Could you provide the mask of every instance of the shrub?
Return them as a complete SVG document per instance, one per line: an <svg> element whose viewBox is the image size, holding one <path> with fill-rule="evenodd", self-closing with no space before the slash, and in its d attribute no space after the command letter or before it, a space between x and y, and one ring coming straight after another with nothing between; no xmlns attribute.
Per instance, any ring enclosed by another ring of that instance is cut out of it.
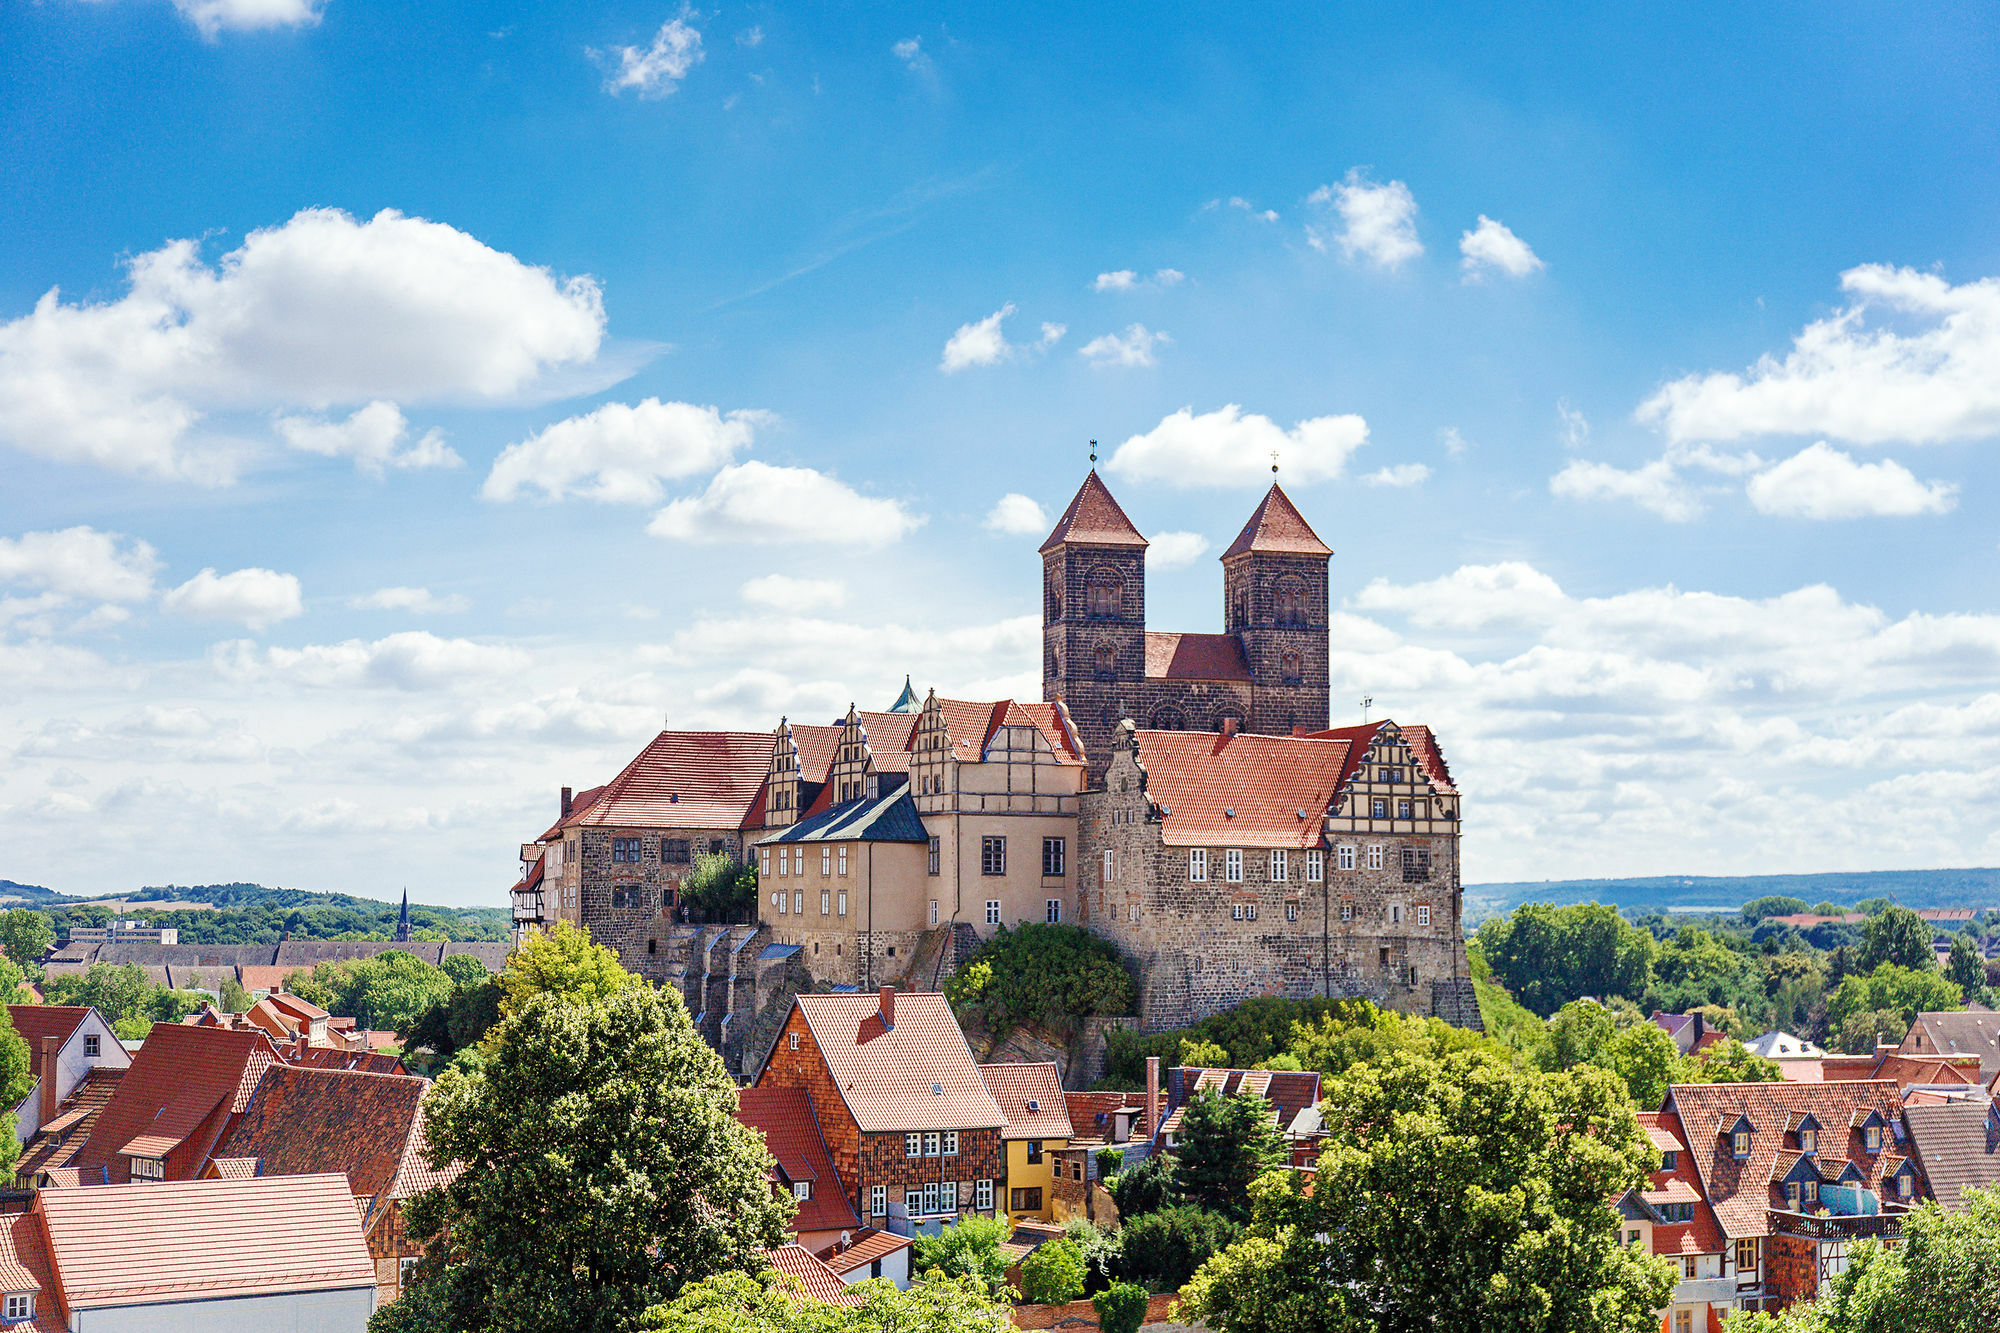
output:
<svg viewBox="0 0 2000 1333"><path fill-rule="evenodd" d="M1086 1272L1082 1248L1074 1242L1065 1239L1045 1243L1036 1248L1022 1264L1021 1276L1023 1297L1029 1302L1039 1304L1062 1304L1083 1296L1085 1288Z"/></svg>
<svg viewBox="0 0 2000 1333"><path fill-rule="evenodd" d="M994 1024L1059 1022L1099 1015L1112 1016L1132 1013L1137 1001L1136 983L1115 945L1084 928L1071 925L1030 923L1011 930L1003 925L945 985L946 994L956 1008L978 1007Z"/></svg>
<svg viewBox="0 0 2000 1333"><path fill-rule="evenodd" d="M925 1274L936 1268L950 1279L970 1278L982 1284L989 1294L999 1295L1006 1287L1007 1258L999 1248L1012 1235L1012 1224L1004 1218L989 1218L967 1215L935 1236L918 1236L913 1245L914 1268Z"/></svg>
<svg viewBox="0 0 2000 1333"><path fill-rule="evenodd" d="M1077 1246L1083 1261L1085 1273L1085 1295L1093 1295L1110 1285L1115 1280L1120 1253L1118 1233L1102 1228L1085 1218L1073 1218L1066 1224L1065 1239Z"/></svg>
<svg viewBox="0 0 2000 1333"><path fill-rule="evenodd" d="M757 874L754 867L721 853L701 853L694 856L692 868L680 885L680 896L682 901L719 920L755 908L758 899Z"/></svg>
<svg viewBox="0 0 2000 1333"><path fill-rule="evenodd" d="M1154 1290L1175 1291L1182 1287L1210 1256L1221 1251L1242 1236L1242 1227L1220 1214L1183 1204L1149 1213L1126 1223L1121 1233L1119 1274L1128 1281L1142 1282Z"/></svg>
<svg viewBox="0 0 2000 1333"><path fill-rule="evenodd" d="M1165 1154L1156 1152L1124 1169L1106 1183L1121 1218L1126 1221L1167 1206L1174 1200L1176 1167L1172 1159Z"/></svg>
<svg viewBox="0 0 2000 1333"><path fill-rule="evenodd" d="M1123 1147L1106 1147L1098 1150L1096 1157L1097 1176L1100 1181L1107 1180L1116 1175L1122 1170L1124 1151Z"/></svg>
<svg viewBox="0 0 2000 1333"><path fill-rule="evenodd" d="M1145 1318L1148 1296L1143 1288L1125 1283L1116 1283L1093 1298L1093 1305L1098 1315L1101 1333L1137 1333Z"/></svg>

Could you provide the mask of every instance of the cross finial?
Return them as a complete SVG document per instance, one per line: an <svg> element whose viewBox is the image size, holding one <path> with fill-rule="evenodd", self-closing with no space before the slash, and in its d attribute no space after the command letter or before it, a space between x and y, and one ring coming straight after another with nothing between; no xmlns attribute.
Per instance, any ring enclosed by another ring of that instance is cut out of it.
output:
<svg viewBox="0 0 2000 1333"><path fill-rule="evenodd" d="M1372 706L1372 696L1365 696L1360 702L1364 712L1364 725L1369 719L1369 712Z"/></svg>
<svg viewBox="0 0 2000 1333"><path fill-rule="evenodd" d="M1091 463L1094 467L1098 460L1097 453L1097 441L1093 439L1089 441L1090 452L1089 457Z"/></svg>
<svg viewBox="0 0 2000 1333"><path fill-rule="evenodd" d="M1275 476L1279 470L1279 451L1273 449L1270 454L1272 460L1271 467L1271 471Z"/></svg>

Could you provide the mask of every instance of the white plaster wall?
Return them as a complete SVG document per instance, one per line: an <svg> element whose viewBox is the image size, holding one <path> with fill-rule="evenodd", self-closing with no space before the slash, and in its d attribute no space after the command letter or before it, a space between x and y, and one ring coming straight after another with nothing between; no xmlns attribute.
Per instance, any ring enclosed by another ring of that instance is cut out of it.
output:
<svg viewBox="0 0 2000 1333"><path fill-rule="evenodd" d="M80 1310L71 1313L71 1333L363 1333L375 1307L376 1289L371 1280L368 1286L344 1290L271 1295Z"/></svg>

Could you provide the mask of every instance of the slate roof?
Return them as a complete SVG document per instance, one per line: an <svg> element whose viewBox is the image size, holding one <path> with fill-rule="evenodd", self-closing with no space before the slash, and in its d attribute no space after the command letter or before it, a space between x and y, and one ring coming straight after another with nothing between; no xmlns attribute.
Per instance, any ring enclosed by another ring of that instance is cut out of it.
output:
<svg viewBox="0 0 2000 1333"><path fill-rule="evenodd" d="M849 1288L837 1273L809 1251L796 1244L789 1244L768 1252L768 1258L775 1269L797 1281L804 1295L827 1304L848 1306L864 1304L868 1297Z"/></svg>
<svg viewBox="0 0 2000 1333"><path fill-rule="evenodd" d="M353 1195L372 1199L386 1195L393 1184L411 1136L416 1132L428 1081L421 1078L277 1064L265 1072L250 1101L214 1151L214 1157L251 1159L259 1176L345 1173Z"/></svg>
<svg viewBox="0 0 2000 1333"><path fill-rule="evenodd" d="M190 1301L230 1296L374 1287L375 1269L363 1239L358 1215L343 1175L328 1174L142 1184L41 1192L35 1205L46 1227L67 1305L71 1310Z"/></svg>
<svg viewBox="0 0 2000 1333"><path fill-rule="evenodd" d="M1946 1211L1960 1211L1966 1206L1965 1191L2000 1184L2000 1119L1991 1105L1975 1101L1962 1101L1933 1105L1907 1105L1903 1113L1915 1153L1934 1197Z"/></svg>
<svg viewBox="0 0 2000 1333"><path fill-rule="evenodd" d="M573 799L571 813L543 835L545 839L570 826L592 826L736 829L741 826L770 767L772 738L769 732L663 731L586 804Z"/></svg>
<svg viewBox="0 0 2000 1333"><path fill-rule="evenodd" d="M1037 550L1043 555L1064 544L1133 547L1143 548L1149 545L1110 493L1093 466L1049 536Z"/></svg>
<svg viewBox="0 0 2000 1333"><path fill-rule="evenodd" d="M58 1049L67 1042L91 1011L89 1006L16 1005L7 1005L14 1028L26 1042L31 1058L30 1072L38 1075L42 1038L51 1036L57 1039Z"/></svg>
<svg viewBox="0 0 2000 1333"><path fill-rule="evenodd" d="M1204 634L1148 631L1144 641L1146 678L1152 679L1250 682L1253 678L1239 639L1232 634Z"/></svg>
<svg viewBox="0 0 2000 1333"><path fill-rule="evenodd" d="M758 840L758 846L776 843L854 841L927 843L928 836L906 783L880 796L851 801L808 816Z"/></svg>
<svg viewBox="0 0 2000 1333"><path fill-rule="evenodd" d="M922 1130L1002 1128L1006 1119L984 1084L964 1037L943 995L933 992L905 992L894 998L895 1027L883 1027L877 994L800 994L794 998L830 1073L861 1133Z"/></svg>
<svg viewBox="0 0 2000 1333"><path fill-rule="evenodd" d="M1318 537L1278 484L1274 483L1237 537L1220 557L1225 561L1237 556L1254 552L1263 553L1327 557L1334 553Z"/></svg>
<svg viewBox="0 0 2000 1333"><path fill-rule="evenodd" d="M476 958L484 964L490 973L497 973L503 969L514 947L510 941L454 941L443 944L442 957L465 956Z"/></svg>
<svg viewBox="0 0 2000 1333"><path fill-rule="evenodd" d="M1147 799L1162 810L1162 842L1170 846L1224 845L1302 848L1321 846L1324 815L1348 764L1348 742L1292 737L1142 730L1136 733L1137 757L1147 776ZM1221 866L1210 866L1211 877L1220 880Z"/></svg>
<svg viewBox="0 0 2000 1333"><path fill-rule="evenodd" d="M31 1292L35 1295L33 1320L12 1322L4 1326L10 1333L68 1333L53 1269L49 1258L45 1228L40 1214L30 1211L0 1216L0 1291L14 1293Z"/></svg>
<svg viewBox="0 0 2000 1333"><path fill-rule="evenodd" d="M98 1117L88 1139L69 1164L84 1169L104 1167L112 1183L125 1183L129 1174L128 1147L145 1155L166 1155L204 1124L213 1112L238 1113L247 1105L261 1075L278 1059L274 1048L262 1032L156 1023ZM196 1145L195 1170L212 1149L212 1143ZM204 1132L219 1135L226 1126L217 1121Z"/></svg>
<svg viewBox="0 0 2000 1333"><path fill-rule="evenodd" d="M765 1087L738 1089L737 1120L762 1134L786 1185L802 1180L812 1182L812 1197L801 1202L792 1223L793 1232L851 1229L861 1225L829 1155L809 1093L799 1088Z"/></svg>
<svg viewBox="0 0 2000 1333"><path fill-rule="evenodd" d="M1057 1066L1052 1062L1026 1063L994 1063L979 1066L980 1076L1008 1122L1002 1136L1007 1140L1069 1140L1074 1134Z"/></svg>
<svg viewBox="0 0 2000 1333"><path fill-rule="evenodd" d="M33 1181L37 1173L69 1167L77 1153L87 1141L104 1108L110 1102L127 1070L124 1066L97 1066L90 1069L58 1106L58 1115L36 1135L24 1149L15 1167L16 1177L24 1181Z"/></svg>

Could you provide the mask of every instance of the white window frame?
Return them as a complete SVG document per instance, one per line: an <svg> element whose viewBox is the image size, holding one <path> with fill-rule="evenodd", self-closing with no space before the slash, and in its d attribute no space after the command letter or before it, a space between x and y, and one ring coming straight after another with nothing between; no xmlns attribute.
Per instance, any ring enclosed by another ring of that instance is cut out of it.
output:
<svg viewBox="0 0 2000 1333"><path fill-rule="evenodd" d="M1368 869L1378 870L1383 868L1384 860L1384 846L1380 844L1370 844L1367 849L1366 863Z"/></svg>
<svg viewBox="0 0 2000 1333"><path fill-rule="evenodd" d="M922 1156L922 1138L921 1133L905 1133L905 1151L906 1159L913 1159Z"/></svg>
<svg viewBox="0 0 2000 1333"><path fill-rule="evenodd" d="M1062 919L1061 906L1061 900L1056 898L1045 899L1045 924L1060 924Z"/></svg>
<svg viewBox="0 0 2000 1333"><path fill-rule="evenodd" d="M1289 882L1289 861L1287 849L1272 849L1269 855L1268 865L1270 881L1274 883Z"/></svg>
<svg viewBox="0 0 2000 1333"><path fill-rule="evenodd" d="M86 1058L98 1058L101 1054L101 1037L97 1034L86 1034L84 1041L84 1054Z"/></svg>
<svg viewBox="0 0 2000 1333"><path fill-rule="evenodd" d="M804 892L800 890L793 893L793 914L804 914Z"/></svg>
<svg viewBox="0 0 2000 1333"><path fill-rule="evenodd" d="M975 1183L974 1206L976 1211L993 1211L993 1181L989 1179L981 1179Z"/></svg>
<svg viewBox="0 0 2000 1333"><path fill-rule="evenodd" d="M1341 844L1337 849L1337 867L1343 871L1352 871L1356 869L1357 863L1357 850L1354 844Z"/></svg>
<svg viewBox="0 0 2000 1333"><path fill-rule="evenodd" d="M1285 919L1289 922L1297 922L1299 915L1299 903L1295 901L1288 901L1285 905Z"/></svg>
<svg viewBox="0 0 2000 1333"><path fill-rule="evenodd" d="M915 1218L923 1216L923 1191L921 1187L914 1189L905 1188L905 1197L906 1215L910 1218Z"/></svg>
<svg viewBox="0 0 2000 1333"><path fill-rule="evenodd" d="M1231 910L1231 919L1235 921L1243 921L1245 918L1245 906L1242 902L1232 903Z"/></svg>
<svg viewBox="0 0 2000 1333"><path fill-rule="evenodd" d="M5 1296L4 1317L8 1323L29 1321L34 1317L33 1293L10 1293Z"/></svg>
<svg viewBox="0 0 2000 1333"><path fill-rule="evenodd" d="M1309 883L1322 883L1325 878L1325 852L1321 849L1311 849L1306 852L1305 863L1305 880Z"/></svg>
<svg viewBox="0 0 2000 1333"><path fill-rule="evenodd" d="M923 1187L923 1208L925 1216L936 1216L943 1212L941 1198L941 1182L926 1182Z"/></svg>
<svg viewBox="0 0 2000 1333"><path fill-rule="evenodd" d="M838 876L845 878L848 874L848 849L844 844L836 848L836 867Z"/></svg>
<svg viewBox="0 0 2000 1333"><path fill-rule="evenodd" d="M1353 921L1354 904L1351 899L1342 901L1340 908L1340 919L1344 924Z"/></svg>
<svg viewBox="0 0 2000 1333"><path fill-rule="evenodd" d="M796 1031L793 1031L788 1034L788 1049L794 1051L800 1050L801 1035Z"/></svg>
<svg viewBox="0 0 2000 1333"><path fill-rule="evenodd" d="M761 860L762 874L767 878L772 877L772 861L770 849L761 849Z"/></svg>
<svg viewBox="0 0 2000 1333"><path fill-rule="evenodd" d="M879 1184L870 1187L870 1215L878 1218L886 1216L887 1210L887 1186Z"/></svg>
<svg viewBox="0 0 2000 1333"><path fill-rule="evenodd" d="M824 844L821 849L821 873L823 877L831 875L832 847Z"/></svg>
<svg viewBox="0 0 2000 1333"><path fill-rule="evenodd" d="M935 1131L924 1133L923 1140L923 1156L928 1157L938 1157L941 1152L941 1134Z"/></svg>
<svg viewBox="0 0 2000 1333"><path fill-rule="evenodd" d="M1101 882L1107 884L1112 882L1115 877L1115 849L1105 848L1101 856Z"/></svg>
<svg viewBox="0 0 2000 1333"><path fill-rule="evenodd" d="M1224 851L1224 882L1234 884L1243 883L1243 853L1241 849L1231 848Z"/></svg>
<svg viewBox="0 0 2000 1333"><path fill-rule="evenodd" d="M997 926L1001 924L1001 914L1002 906L1000 900L985 900L985 923L990 926Z"/></svg>
<svg viewBox="0 0 2000 1333"><path fill-rule="evenodd" d="M822 916L830 915L830 892L823 888L819 893L819 911Z"/></svg>
<svg viewBox="0 0 2000 1333"><path fill-rule="evenodd" d="M128 1175L135 1182L164 1182L164 1159L139 1156L133 1156L128 1159L130 1164Z"/></svg>
<svg viewBox="0 0 2000 1333"><path fill-rule="evenodd" d="M1421 927L1429 927L1431 923L1431 908L1427 905L1417 905L1417 924Z"/></svg>
<svg viewBox="0 0 2000 1333"><path fill-rule="evenodd" d="M937 926L939 922L939 900L930 899L928 909L928 924L933 927Z"/></svg>
<svg viewBox="0 0 2000 1333"><path fill-rule="evenodd" d="M792 1185L792 1196L799 1201L809 1201L812 1196L812 1181L794 1181Z"/></svg>
<svg viewBox="0 0 2000 1333"><path fill-rule="evenodd" d="M837 892L837 916L844 917L848 915L848 895L846 889L842 889Z"/></svg>
<svg viewBox="0 0 2000 1333"><path fill-rule="evenodd" d="M1191 882L1208 882L1208 865L1207 848L1191 848L1189 852L1189 866L1188 877Z"/></svg>
<svg viewBox="0 0 2000 1333"><path fill-rule="evenodd" d="M943 1133L942 1156L957 1156L959 1152L959 1131L946 1131Z"/></svg>
<svg viewBox="0 0 2000 1333"><path fill-rule="evenodd" d="M958 1209L957 1182L953 1181L944 1181L939 1185L940 1199L940 1212L947 1214L956 1213Z"/></svg>
<svg viewBox="0 0 2000 1333"><path fill-rule="evenodd" d="M784 877L788 876L789 862L788 849L782 846L777 849L776 868L777 877Z"/></svg>

